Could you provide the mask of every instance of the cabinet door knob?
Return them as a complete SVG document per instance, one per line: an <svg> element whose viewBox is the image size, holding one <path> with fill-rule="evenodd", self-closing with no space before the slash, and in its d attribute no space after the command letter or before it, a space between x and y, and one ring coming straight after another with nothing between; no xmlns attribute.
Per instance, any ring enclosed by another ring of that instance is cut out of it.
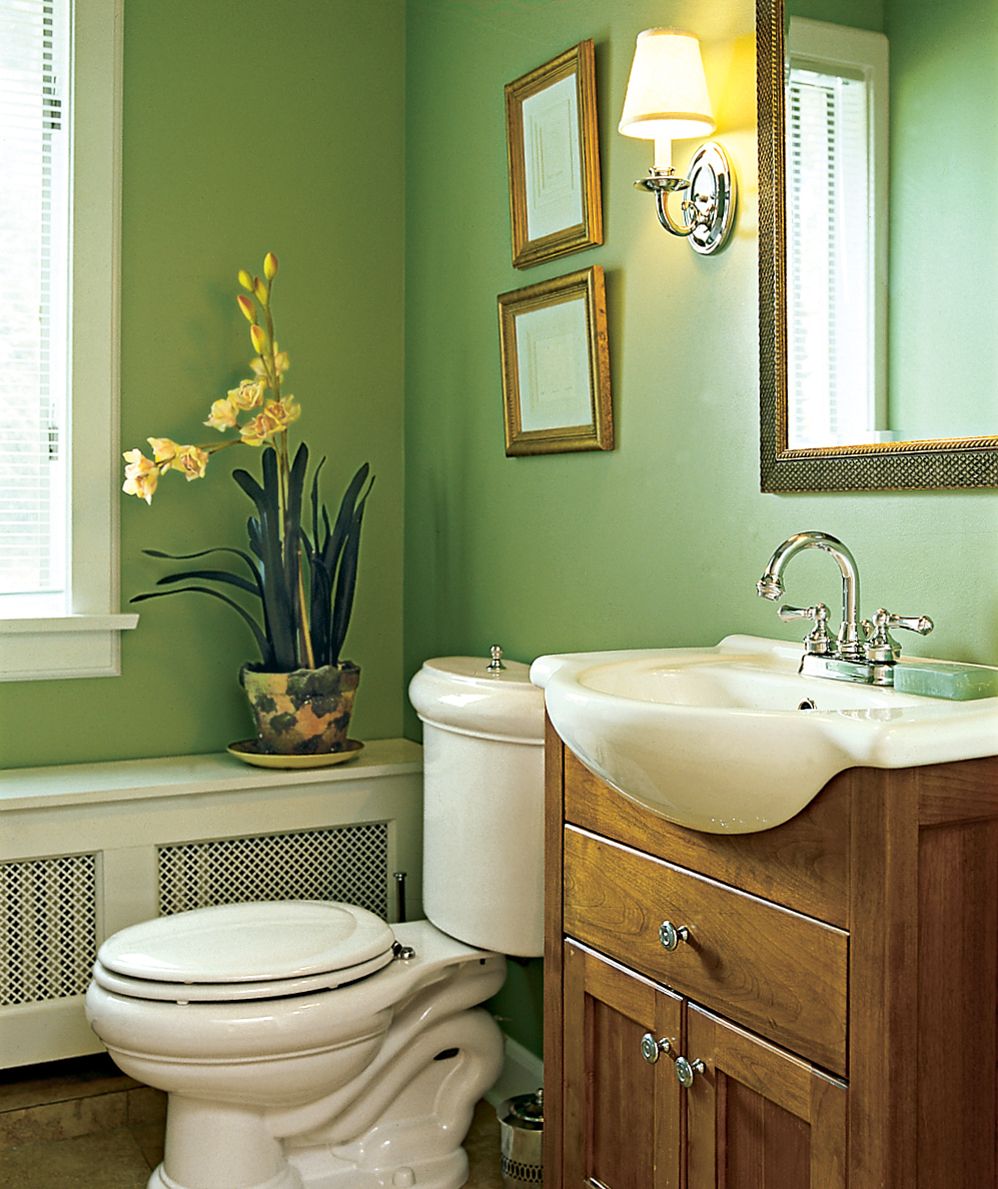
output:
<svg viewBox="0 0 998 1189"><path fill-rule="evenodd" d="M641 1054L645 1061L652 1064L656 1063L662 1053L671 1053L671 1042L665 1038L656 1038L652 1032L646 1032L641 1039Z"/></svg>
<svg viewBox="0 0 998 1189"><path fill-rule="evenodd" d="M687 943L689 939L689 929L685 926L676 926L670 921L664 920L659 927L659 940L664 949L671 951L675 951L680 943Z"/></svg>
<svg viewBox="0 0 998 1189"><path fill-rule="evenodd" d="M695 1076L706 1072L706 1065L702 1060L688 1061L684 1056L679 1056L675 1063L676 1078L683 1087L688 1088L692 1086Z"/></svg>

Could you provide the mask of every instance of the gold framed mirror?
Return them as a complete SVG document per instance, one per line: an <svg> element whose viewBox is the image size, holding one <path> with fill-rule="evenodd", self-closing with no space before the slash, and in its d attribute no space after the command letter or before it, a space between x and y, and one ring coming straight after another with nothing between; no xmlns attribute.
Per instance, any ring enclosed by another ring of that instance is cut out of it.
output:
<svg viewBox="0 0 998 1189"><path fill-rule="evenodd" d="M979 291L998 280L998 221L985 209L967 240L956 234L960 203L941 203L944 216L927 199L927 181L943 156L949 170L957 154L939 151L928 132L952 136L953 103L976 97L977 108L964 111L963 126L979 121L982 102L997 91L994 45L978 47L979 36L960 42L959 32L975 29L973 7L993 0L961 0L960 6L898 2L895 37L888 28L857 30L834 22L834 4L795 0L756 0L759 174L761 488L769 492L998 487L998 294ZM991 161L978 140L965 183L949 174L943 186L948 194L991 192L981 166L998 180L998 152ZM939 71L940 46L959 63L963 87L948 85L938 111L926 97L926 78ZM900 113L918 103L918 131L902 135ZM920 180L906 182L899 172L907 158L922 161ZM913 35L916 8L934 23L917 43ZM862 129L852 157L840 148L849 127ZM919 64L918 79L906 84L901 70L908 59ZM886 192L898 194L904 205L888 212ZM943 265L949 259L962 271L946 280ZM846 239L856 239L852 257L843 264ZM892 0L865 9L891 13ZM842 9L854 15L863 7L843 1ZM915 305L926 315L923 324L912 321ZM843 196L830 211L827 193ZM908 225L914 247L905 255ZM831 160L830 143L845 161ZM817 127L817 147L806 139Z"/></svg>

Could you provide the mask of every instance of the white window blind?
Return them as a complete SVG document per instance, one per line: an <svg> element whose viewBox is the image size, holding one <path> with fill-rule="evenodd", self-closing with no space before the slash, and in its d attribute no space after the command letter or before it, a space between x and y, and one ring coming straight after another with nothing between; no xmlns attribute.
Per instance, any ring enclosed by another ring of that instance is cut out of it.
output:
<svg viewBox="0 0 998 1189"><path fill-rule="evenodd" d="M857 436L873 428L869 261L869 186L867 152L867 90L865 81L791 68L788 98L788 201L792 237L788 265L789 296L793 315L788 340L789 373L795 394L791 447L860 440Z"/></svg>
<svg viewBox="0 0 998 1189"><path fill-rule="evenodd" d="M0 256L3 280L3 314L0 318L0 385L5 413L0 442L0 595L64 602L67 585L67 528L70 163L70 0L0 0L0 158L3 164L0 191Z"/></svg>

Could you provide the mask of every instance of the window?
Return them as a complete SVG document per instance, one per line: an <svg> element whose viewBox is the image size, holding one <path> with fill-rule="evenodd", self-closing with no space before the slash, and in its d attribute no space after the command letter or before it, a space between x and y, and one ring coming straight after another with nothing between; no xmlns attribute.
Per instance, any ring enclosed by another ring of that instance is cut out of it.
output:
<svg viewBox="0 0 998 1189"><path fill-rule="evenodd" d="M886 431L887 42L884 35L791 17L787 92L788 338L789 413L788 442L789 448L882 441L891 436Z"/></svg>
<svg viewBox="0 0 998 1189"><path fill-rule="evenodd" d="M110 675L119 672L118 632L135 624L137 616L117 614L117 284L122 0L0 0L0 150L4 164L4 183L0 190L0 252L4 261L4 316L0 323L0 387L7 412L0 442L0 680Z"/></svg>

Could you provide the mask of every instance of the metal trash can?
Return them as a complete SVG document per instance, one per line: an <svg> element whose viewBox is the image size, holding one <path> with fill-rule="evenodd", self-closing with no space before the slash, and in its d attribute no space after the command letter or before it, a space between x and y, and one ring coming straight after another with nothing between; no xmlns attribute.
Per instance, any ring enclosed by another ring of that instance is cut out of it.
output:
<svg viewBox="0 0 998 1189"><path fill-rule="evenodd" d="M543 1185L542 1143L543 1133L543 1091L539 1088L535 1093L515 1096L503 1101L497 1109L501 1135L501 1171L503 1184L509 1189Z"/></svg>

